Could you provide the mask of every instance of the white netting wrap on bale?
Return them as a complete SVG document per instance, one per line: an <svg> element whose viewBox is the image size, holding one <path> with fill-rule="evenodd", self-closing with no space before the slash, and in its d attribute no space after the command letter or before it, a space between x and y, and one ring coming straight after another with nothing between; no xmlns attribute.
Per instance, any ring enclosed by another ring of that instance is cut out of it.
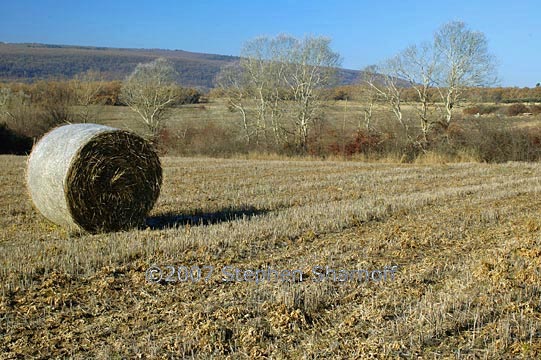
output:
<svg viewBox="0 0 541 360"><path fill-rule="evenodd" d="M46 134L34 147L28 161L27 172L27 185L35 207L48 219L71 230L84 230L90 232L113 231L127 229L142 224L158 198L162 179L162 171L160 161L151 144L133 133L97 124L74 124L59 127Z"/></svg>

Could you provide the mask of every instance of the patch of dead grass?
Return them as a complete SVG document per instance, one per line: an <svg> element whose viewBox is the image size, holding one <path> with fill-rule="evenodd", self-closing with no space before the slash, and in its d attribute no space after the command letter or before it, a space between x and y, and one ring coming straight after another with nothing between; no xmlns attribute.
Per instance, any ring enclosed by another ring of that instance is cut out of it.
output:
<svg viewBox="0 0 541 360"><path fill-rule="evenodd" d="M497 165L472 164L394 165L347 162L266 161L164 158L164 190L152 215L195 215L195 220L212 213L216 220L202 225L171 216L167 226L107 234L74 236L46 222L32 209L23 185L24 157L1 157L0 198L0 235L1 329L0 345L5 358L29 357L118 358L130 357L165 358L177 357L284 358L288 357L379 358L413 357L500 358L518 357L535 358L541 355L540 258L541 165L512 163ZM151 264L212 265L217 269L229 265L244 269L272 267L276 269L301 269L308 274L315 264L346 269L376 269L395 264L400 268L395 280L383 283L335 283L331 282L273 283L224 282L217 276L207 283L151 284L145 281L145 271Z"/></svg>

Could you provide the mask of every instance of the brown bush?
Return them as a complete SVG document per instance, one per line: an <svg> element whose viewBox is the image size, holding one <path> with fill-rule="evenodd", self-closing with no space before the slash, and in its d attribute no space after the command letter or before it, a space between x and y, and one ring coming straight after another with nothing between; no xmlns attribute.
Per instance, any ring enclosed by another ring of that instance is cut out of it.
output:
<svg viewBox="0 0 541 360"><path fill-rule="evenodd" d="M72 115L68 104L61 101L57 103L50 100L44 100L36 104L31 99L31 95L19 91L16 93L12 93L5 111L0 120L6 123L6 125L16 133L22 136L37 139L50 129L58 125L71 121Z"/></svg>
<svg viewBox="0 0 541 360"><path fill-rule="evenodd" d="M340 155L348 157L359 154L364 154L366 155L371 154L373 155L381 153L383 149L382 145L384 143L382 134L363 130L359 130L350 136L348 141L342 141L336 140L328 145L327 152L333 155Z"/></svg>
<svg viewBox="0 0 541 360"><path fill-rule="evenodd" d="M509 161L539 161L541 158L541 128L515 128L505 124L500 126L490 121L479 121L469 124L460 142L455 143L455 150L465 150L471 153L475 153L478 159L485 162L493 163L497 163Z"/></svg>
<svg viewBox="0 0 541 360"><path fill-rule="evenodd" d="M324 89L320 90L320 95L322 99L327 100L336 100L334 101L343 100L352 100L358 95L359 91L358 86L352 85L344 85L338 86L332 88Z"/></svg>
<svg viewBox="0 0 541 360"><path fill-rule="evenodd" d="M530 112L529 108L525 105L521 103L511 104L507 109L507 114L510 116L516 116L521 114Z"/></svg>
<svg viewBox="0 0 541 360"><path fill-rule="evenodd" d="M541 114L541 106L539 105L531 105L530 108L530 112L535 115Z"/></svg>
<svg viewBox="0 0 541 360"><path fill-rule="evenodd" d="M188 88L178 87L176 98L174 105L193 104L194 104L198 103L202 95L198 90L192 88Z"/></svg>
<svg viewBox="0 0 541 360"><path fill-rule="evenodd" d="M113 105L117 106L121 105L120 96L122 84L120 81L112 81L108 82L105 82L96 98L96 104Z"/></svg>
<svg viewBox="0 0 541 360"><path fill-rule="evenodd" d="M50 106L54 104L70 104L73 102L73 98L70 85L68 82L54 81L39 81L30 85L25 89L23 90L25 94L28 94L32 103L46 106Z"/></svg>

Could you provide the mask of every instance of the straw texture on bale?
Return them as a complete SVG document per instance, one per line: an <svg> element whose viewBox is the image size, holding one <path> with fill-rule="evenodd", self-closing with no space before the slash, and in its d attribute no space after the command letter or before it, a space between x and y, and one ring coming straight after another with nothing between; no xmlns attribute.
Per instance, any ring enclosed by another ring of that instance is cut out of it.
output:
<svg viewBox="0 0 541 360"><path fill-rule="evenodd" d="M97 124L74 124L59 127L46 134L34 147L29 157L27 169L27 185L35 207L49 220L70 230L85 231L94 233L127 229L142 224L159 196L162 179L162 171L160 161L151 144L140 137L129 132Z"/></svg>

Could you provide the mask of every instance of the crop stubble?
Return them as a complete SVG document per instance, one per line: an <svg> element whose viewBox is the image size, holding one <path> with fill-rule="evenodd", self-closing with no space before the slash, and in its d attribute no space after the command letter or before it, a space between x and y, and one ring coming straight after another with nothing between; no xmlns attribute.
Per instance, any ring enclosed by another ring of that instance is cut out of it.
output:
<svg viewBox="0 0 541 360"><path fill-rule="evenodd" d="M26 356L131 357L139 353L154 357L183 356L280 357L302 355L351 357L444 356L492 358L514 356L537 357L541 350L540 270L541 266L540 165L512 163L499 165L461 164L431 166L372 164L345 162L224 160L214 159L164 158L164 186L147 228L110 234L73 236L41 219L33 210L24 190L24 158L4 156L2 162L0 217L0 280L2 285L1 326L5 330L0 343L6 357ZM215 278L209 283L158 285L145 282L144 273L150 264L234 266L249 269L264 267L307 270L316 264L338 268L379 268L394 264L400 267L395 281L375 284L297 283L224 283Z"/></svg>

